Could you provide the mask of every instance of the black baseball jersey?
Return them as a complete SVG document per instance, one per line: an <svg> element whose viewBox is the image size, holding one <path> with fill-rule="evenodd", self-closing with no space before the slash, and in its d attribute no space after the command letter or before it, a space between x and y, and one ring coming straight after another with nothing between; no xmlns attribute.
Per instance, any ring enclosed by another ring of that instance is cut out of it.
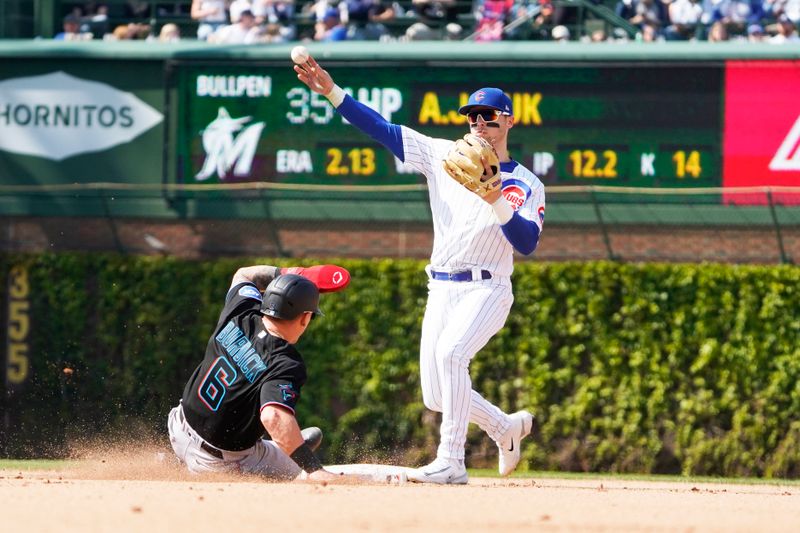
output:
<svg viewBox="0 0 800 533"><path fill-rule="evenodd" d="M262 297L256 286L250 283L242 283L231 287L215 331L209 340L205 356L185 387L182 400L185 417L191 427L208 443L223 450L238 451L252 447L265 433L259 414L265 405L279 405L293 412L300 395L300 390L306 379L306 368L301 355L293 345L282 339L271 335L265 329L260 312Z"/></svg>

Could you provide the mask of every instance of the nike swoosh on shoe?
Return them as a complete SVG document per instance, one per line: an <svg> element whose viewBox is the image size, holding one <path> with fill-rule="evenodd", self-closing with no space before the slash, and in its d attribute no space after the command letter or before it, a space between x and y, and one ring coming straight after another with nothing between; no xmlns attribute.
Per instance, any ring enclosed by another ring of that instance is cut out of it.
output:
<svg viewBox="0 0 800 533"><path fill-rule="evenodd" d="M435 475L446 471L451 468L448 466L440 470L433 472L424 472L425 477L426 476L430 476Z"/></svg>

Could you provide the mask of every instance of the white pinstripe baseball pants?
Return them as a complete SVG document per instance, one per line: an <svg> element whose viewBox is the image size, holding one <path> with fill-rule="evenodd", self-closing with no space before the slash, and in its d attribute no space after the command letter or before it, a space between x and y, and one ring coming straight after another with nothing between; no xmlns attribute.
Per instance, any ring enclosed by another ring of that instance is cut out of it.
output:
<svg viewBox="0 0 800 533"><path fill-rule="evenodd" d="M473 390L469 373L469 363L475 355L504 324L513 302L510 279L506 277L481 281L463 282L428 280L429 294L422 327L420 354L421 383L424 403L427 408L443 413L437 457L463 460L468 423L475 423L495 440L499 440L511 425L508 416Z"/></svg>

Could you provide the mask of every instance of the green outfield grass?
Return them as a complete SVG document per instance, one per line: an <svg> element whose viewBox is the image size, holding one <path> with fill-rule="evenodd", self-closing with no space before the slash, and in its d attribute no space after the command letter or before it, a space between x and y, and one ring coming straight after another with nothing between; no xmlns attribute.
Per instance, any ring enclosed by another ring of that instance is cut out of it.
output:
<svg viewBox="0 0 800 533"><path fill-rule="evenodd" d="M63 469L73 467L77 465L78 461L62 460L30 460L0 459L0 469L9 470L44 470Z"/></svg>
<svg viewBox="0 0 800 533"><path fill-rule="evenodd" d="M731 478L699 476L655 475L639 474L592 473L531 471L514 473L509 479L558 479L581 480L623 480L653 482L700 483L763 485L777 485L800 486L800 479ZM78 466L81 462L72 460L30 460L0 459L0 470L49 470L68 469ZM496 469L468 469L469 476L479 478L494 478L498 477Z"/></svg>
<svg viewBox="0 0 800 533"><path fill-rule="evenodd" d="M800 486L800 479L735 478L728 478L704 476L690 476L643 474L593 473L575 472L531 471L529 472L517 472L510 476L511 479L559 479L582 480L622 480L656 482L697 483L742 484L756 485L760 484L771 485L783 485ZM475 477L498 477L497 471L492 469L468 469L469 475Z"/></svg>

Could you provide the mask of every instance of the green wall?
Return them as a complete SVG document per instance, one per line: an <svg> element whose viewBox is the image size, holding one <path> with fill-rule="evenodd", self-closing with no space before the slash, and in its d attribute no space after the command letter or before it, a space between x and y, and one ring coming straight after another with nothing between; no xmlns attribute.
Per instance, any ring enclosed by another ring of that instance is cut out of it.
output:
<svg viewBox="0 0 800 533"><path fill-rule="evenodd" d="M633 265L598 263L523 263L514 271L515 303L506 325L471 362L474 387L506 411L530 407L540 420L540 433L524 447L524 468L536 469L794 477L800 476L800 319L800 269L792 266L774 267L711 265ZM103 433L156 433L166 447L164 421L169 408L178 402L185 382L200 359L234 271L248 260L201 262L95 255L65 254L29 257L0 255L0 273L6 280L13 265L25 267L27 291L3 289L4 316L12 318L13 343L25 345L7 358L6 375L19 378L22 353L29 366L22 381L8 386L4 407L10 415L4 445L8 456L61 456L66 442ZM422 406L418 377L418 349L426 280L420 261L346 261L353 280L345 292L323 296L324 318L314 323L299 345L306 358L310 376L297 413L302 425L319 425L326 433L324 453L327 462L396 461L412 464L431 457L437 438L437 421ZM473 427L469 437L469 464L493 466L497 457L493 443ZM29 316L30 328L24 339L18 339L20 316ZM26 308L10 313L13 301L28 301Z"/></svg>

